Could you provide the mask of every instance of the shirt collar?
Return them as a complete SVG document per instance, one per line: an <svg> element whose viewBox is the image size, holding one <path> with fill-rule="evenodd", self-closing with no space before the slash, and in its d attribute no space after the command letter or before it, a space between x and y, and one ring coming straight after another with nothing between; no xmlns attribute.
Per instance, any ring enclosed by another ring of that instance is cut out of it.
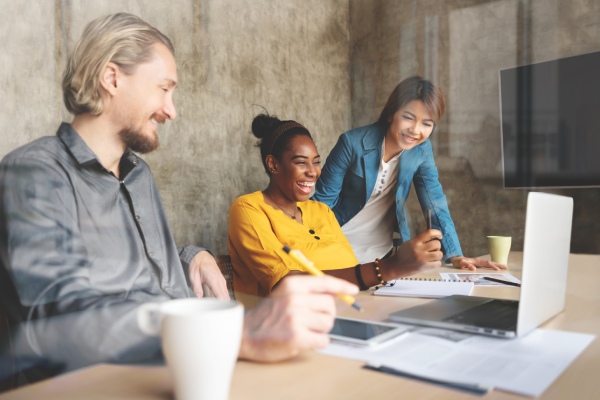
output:
<svg viewBox="0 0 600 400"><path fill-rule="evenodd" d="M125 178L131 171L131 170L137 166L139 162L139 158L128 148L123 155L120 162L120 169L121 179L125 179Z"/></svg>
<svg viewBox="0 0 600 400"><path fill-rule="evenodd" d="M97 157L81 137L69 123L63 122L58 129L57 135L67 147L69 151L81 166L91 165L94 164L101 165ZM128 148L121 158L120 167L123 179L139 162L138 157Z"/></svg>
<svg viewBox="0 0 600 400"><path fill-rule="evenodd" d="M397 161L403 153L406 150L402 149L401 150L401 151L393 157L386 163L383 159L385 152L385 137L383 141L382 140L381 151L381 163L389 164L391 162Z"/></svg>
<svg viewBox="0 0 600 400"><path fill-rule="evenodd" d="M84 165L96 162L99 163L96 156L79 135L72 127L69 123L63 122L58 129L57 135L61 141L65 144L72 155L80 165Z"/></svg>

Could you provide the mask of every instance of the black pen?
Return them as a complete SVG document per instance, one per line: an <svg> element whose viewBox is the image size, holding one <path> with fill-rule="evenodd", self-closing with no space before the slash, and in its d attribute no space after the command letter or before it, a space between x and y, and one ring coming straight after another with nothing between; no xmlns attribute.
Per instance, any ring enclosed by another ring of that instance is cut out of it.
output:
<svg viewBox="0 0 600 400"><path fill-rule="evenodd" d="M486 280L494 282L512 286L521 287L521 284L509 281L506 281L494 278L488 277L483 277L484 280Z"/></svg>
<svg viewBox="0 0 600 400"><path fill-rule="evenodd" d="M457 382L449 380L432 378L427 377L394 368L381 365L368 364L363 366L363 368L398 376L409 378L439 385L445 387L456 389L479 395L484 395L494 388L469 383Z"/></svg>
<svg viewBox="0 0 600 400"><path fill-rule="evenodd" d="M432 222L431 211L429 208L426 212L426 219L427 229L432 229Z"/></svg>

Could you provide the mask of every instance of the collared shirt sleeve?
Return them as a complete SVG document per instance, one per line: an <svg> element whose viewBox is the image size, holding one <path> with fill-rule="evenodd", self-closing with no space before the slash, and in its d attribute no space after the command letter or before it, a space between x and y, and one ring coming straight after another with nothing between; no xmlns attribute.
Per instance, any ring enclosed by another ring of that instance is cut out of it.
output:
<svg viewBox="0 0 600 400"><path fill-rule="evenodd" d="M189 275L189 265L194 257L199 253L203 251L210 253L213 258L215 257L214 253L210 250L205 248L193 245L188 245L186 246L177 248L181 262L185 275L188 286L191 286L191 283Z"/></svg>
<svg viewBox="0 0 600 400"><path fill-rule="evenodd" d="M186 246L177 248L179 254L180 260L184 263L189 264L192 260L199 252L206 251L210 253L214 258L214 253L210 250L205 248L193 245Z"/></svg>
<svg viewBox="0 0 600 400"><path fill-rule="evenodd" d="M56 136L41 138L10 153L0 162L0 302L7 311L14 334L15 349L19 358L60 365L56 373L100 362L136 362L160 356L160 339L141 332L137 323L137 308L144 303L194 296L187 285L163 206L152 175L146 163L129 151L122 156L119 179L100 164L93 153L69 124L62 124Z"/></svg>
<svg viewBox="0 0 600 400"><path fill-rule="evenodd" d="M0 168L0 206L2 242L0 246L0 255L3 266L0 278L12 282L11 292L15 293L18 298L7 298L7 292L2 296L3 306L7 307L14 320L22 320L13 326L15 350L19 359L44 359L38 362L60 365L63 370L70 370L98 362L131 362L160 356L160 344L157 339L143 334L137 326L136 311L143 297L127 296L122 292L111 292L94 284L95 277L91 270L90 256L81 236L81 223L76 216L77 205L69 181L56 165L35 158L21 157L4 162Z"/></svg>

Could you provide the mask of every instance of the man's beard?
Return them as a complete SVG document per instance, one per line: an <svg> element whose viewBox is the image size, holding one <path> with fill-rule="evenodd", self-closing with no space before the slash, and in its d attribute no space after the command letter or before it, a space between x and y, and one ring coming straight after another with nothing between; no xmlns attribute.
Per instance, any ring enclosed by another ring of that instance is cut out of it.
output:
<svg viewBox="0 0 600 400"><path fill-rule="evenodd" d="M157 135L150 137L136 130L127 128L120 131L119 135L121 139L132 151L143 154L149 153L155 150L159 147L159 140Z"/></svg>

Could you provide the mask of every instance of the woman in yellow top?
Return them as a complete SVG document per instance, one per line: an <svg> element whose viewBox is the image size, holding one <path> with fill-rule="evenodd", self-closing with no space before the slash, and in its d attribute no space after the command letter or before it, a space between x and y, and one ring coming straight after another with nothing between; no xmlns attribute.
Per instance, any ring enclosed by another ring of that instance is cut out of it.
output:
<svg viewBox="0 0 600 400"><path fill-rule="evenodd" d="M312 190L321 173L320 158L309 131L296 121L281 121L275 117L261 114L253 119L252 132L258 138L262 162L270 180L266 189L239 197L230 207L228 247L234 271L234 291L267 297L278 282L287 275L305 272L302 267L290 258L283 250L283 244L298 249L320 269L326 273L355 283L363 290L386 281L415 273L422 267L432 268L441 266L440 241L441 233L434 229L427 230L402 245L394 255L371 263L359 264L333 213L327 205L309 199Z"/></svg>

